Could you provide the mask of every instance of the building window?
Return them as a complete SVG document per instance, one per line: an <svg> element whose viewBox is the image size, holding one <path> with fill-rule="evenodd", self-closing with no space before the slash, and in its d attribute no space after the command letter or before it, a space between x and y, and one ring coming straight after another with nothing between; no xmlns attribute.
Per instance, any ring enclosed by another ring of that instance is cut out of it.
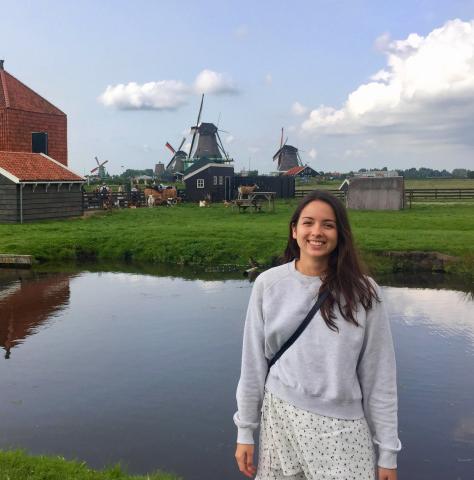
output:
<svg viewBox="0 0 474 480"><path fill-rule="evenodd" d="M223 185L223 176L219 176L219 185Z"/></svg>
<svg viewBox="0 0 474 480"><path fill-rule="evenodd" d="M197 179L197 188L204 188L204 179Z"/></svg>
<svg viewBox="0 0 474 480"><path fill-rule="evenodd" d="M215 176L213 178L213 185L217 185L218 183L218 178L219 177Z"/></svg>
<svg viewBox="0 0 474 480"><path fill-rule="evenodd" d="M33 132L32 135L32 153L43 153L47 155L48 155L48 133L46 132Z"/></svg>

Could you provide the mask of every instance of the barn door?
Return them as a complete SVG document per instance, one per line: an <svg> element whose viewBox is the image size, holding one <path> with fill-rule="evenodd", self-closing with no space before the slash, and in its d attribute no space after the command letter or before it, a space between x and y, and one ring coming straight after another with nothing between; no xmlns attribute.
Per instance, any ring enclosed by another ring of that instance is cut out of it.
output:
<svg viewBox="0 0 474 480"><path fill-rule="evenodd" d="M226 202L231 200L231 183L230 178L231 177L227 176L225 178L225 191L224 193Z"/></svg>

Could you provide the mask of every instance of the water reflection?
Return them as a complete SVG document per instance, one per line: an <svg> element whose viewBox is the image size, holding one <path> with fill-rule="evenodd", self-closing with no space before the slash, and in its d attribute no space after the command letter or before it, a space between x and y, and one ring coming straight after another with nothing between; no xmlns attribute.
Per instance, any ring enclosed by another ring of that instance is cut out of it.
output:
<svg viewBox="0 0 474 480"><path fill-rule="evenodd" d="M430 327L430 330L442 336L449 335L460 335L469 339L474 347L474 318L473 301L470 293L448 290L401 288L385 287L386 299L392 318L400 319L408 325L419 325L424 324Z"/></svg>
<svg viewBox="0 0 474 480"><path fill-rule="evenodd" d="M3 280L0 271L0 341L3 347L17 345L36 332L14 356L15 362L0 362L2 385L0 392L0 448L17 447L39 454L45 453L83 459L96 468L122 461L134 474L146 473L159 467L179 473L187 480L242 479L233 462L235 429L231 419L235 408L235 388L239 373L243 321L251 287L249 281L242 278L224 281L211 275L177 277L146 275L134 271L129 273L91 272L71 275L12 277ZM401 287L392 279L382 290L391 318L397 356L400 400L400 437L404 446L400 456L400 477L421 480L471 479L474 459L474 375L474 331L473 306L468 284L441 290ZM196 469L204 463L207 469Z"/></svg>
<svg viewBox="0 0 474 480"><path fill-rule="evenodd" d="M41 326L45 324L68 304L70 292L69 283L70 275L66 274L37 276L27 273L20 273L18 278L11 280L12 275L8 276L4 274L0 286L0 345L5 350L4 359L11 359L12 349L23 343L27 337L36 333Z"/></svg>

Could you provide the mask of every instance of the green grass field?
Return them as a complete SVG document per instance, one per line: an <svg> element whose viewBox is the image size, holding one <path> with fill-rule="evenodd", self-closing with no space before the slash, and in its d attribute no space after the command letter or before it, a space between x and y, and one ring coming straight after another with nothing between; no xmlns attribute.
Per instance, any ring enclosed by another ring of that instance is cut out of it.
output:
<svg viewBox="0 0 474 480"><path fill-rule="evenodd" d="M0 480L180 480L176 476L164 473L158 472L142 476L127 475L119 466L100 471L90 469L84 462L68 461L60 457L38 456L31 456L19 451L0 451Z"/></svg>
<svg viewBox="0 0 474 480"><path fill-rule="evenodd" d="M0 225L0 253L30 254L42 262L60 262L74 260L136 261L146 263L164 263L208 265L224 264L247 265L250 257L267 266L283 251L288 233L288 220L296 204L296 200L276 201L276 213L239 213L220 204L214 204L209 208L201 208L192 204L184 204L173 208L127 209L93 215L88 218L39 222L21 225ZM474 263L472 249L474 242L474 203L453 204L414 204L413 208L400 211L350 211L350 216L356 240L363 255L375 269L386 268L374 257L386 251L434 251L462 258L462 262L455 268L472 272Z"/></svg>

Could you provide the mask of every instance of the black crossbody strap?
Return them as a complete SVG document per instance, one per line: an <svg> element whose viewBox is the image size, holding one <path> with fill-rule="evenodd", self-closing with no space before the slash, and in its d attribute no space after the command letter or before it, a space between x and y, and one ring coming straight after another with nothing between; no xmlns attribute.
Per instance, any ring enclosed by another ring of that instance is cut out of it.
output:
<svg viewBox="0 0 474 480"><path fill-rule="evenodd" d="M311 321L323 303L329 295L329 291L327 290L318 296L317 302L313 306L306 316L305 318L288 340L284 343L280 349L275 355L268 363L268 372L272 366L297 339L300 336Z"/></svg>

